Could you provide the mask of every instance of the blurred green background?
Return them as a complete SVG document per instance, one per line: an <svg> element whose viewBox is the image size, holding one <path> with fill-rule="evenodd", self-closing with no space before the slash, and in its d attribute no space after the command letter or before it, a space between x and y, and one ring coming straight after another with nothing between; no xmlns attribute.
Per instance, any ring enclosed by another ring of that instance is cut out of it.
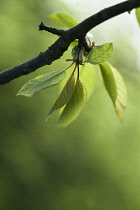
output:
<svg viewBox="0 0 140 210"><path fill-rule="evenodd" d="M42 73L53 71L63 68L67 65L65 60L70 57L70 52L66 52L63 58L55 62L50 66L46 66L29 75L21 77L7 84L0 87L0 209L5 210L56 210L60 209L73 210L140 210L140 113L139 109L140 105L140 86L139 43L140 31L133 12L131 15L126 14L108 21L102 24L93 30L94 36L94 41L98 44L109 42L114 42L114 53L110 61L122 73L128 89L128 103L124 118L122 125L118 120L112 106L112 103L102 86L95 90L82 112L76 121L64 130L57 127L58 114L56 113L52 116L47 124L45 122L45 117L56 99L57 95L57 86L50 89L37 92L31 99L16 95L21 86L30 79ZM10 1L6 0L1 0L0 15L0 72L27 60L37 55L51 45L58 38L53 35L47 33L38 31L38 26L42 20L49 26L57 26L47 19L47 15L57 11L63 11L73 15L80 21L92 14L110 5L100 0L97 6L94 0L90 6L89 1L84 1L77 7L79 0L73 1L68 5L68 1L52 0L33 0L14 0ZM87 2L87 8L81 4ZM114 4L120 2L113 0Z"/></svg>

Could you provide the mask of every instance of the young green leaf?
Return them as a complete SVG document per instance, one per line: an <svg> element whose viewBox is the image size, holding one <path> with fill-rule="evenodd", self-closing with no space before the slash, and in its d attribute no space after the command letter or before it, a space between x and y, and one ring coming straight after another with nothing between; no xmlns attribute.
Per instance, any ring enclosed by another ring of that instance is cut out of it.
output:
<svg viewBox="0 0 140 210"><path fill-rule="evenodd" d="M21 88L17 94L18 95L22 95L30 97L36 92L42 89L47 88L48 88L55 85L59 83L65 78L66 74L66 69L62 70L61 70L54 72L52 72L48 74L44 74L37 77L29 81L24 85Z"/></svg>
<svg viewBox="0 0 140 210"><path fill-rule="evenodd" d="M109 63L103 63L101 64L100 65L101 73L102 75L105 87L110 97L111 98L114 105L114 107L116 102L117 96L117 86L115 80L114 75L111 68L108 64Z"/></svg>
<svg viewBox="0 0 140 210"><path fill-rule="evenodd" d="M76 119L80 112L83 106L86 101L86 90L84 84L79 80L77 80L72 96L64 108L64 109L59 119L59 122L58 122L61 127L65 127L69 124Z"/></svg>
<svg viewBox="0 0 140 210"><path fill-rule="evenodd" d="M83 65L80 66L80 78L81 82L85 85L87 92L87 100L93 92L96 87L97 83L95 82L97 81L96 78L96 74L97 66L93 65L89 63L85 63L83 67Z"/></svg>
<svg viewBox="0 0 140 210"><path fill-rule="evenodd" d="M117 99L115 105L115 110L120 120L121 122L122 120L123 116L125 108L126 108L127 98L127 90L123 79L121 75L114 67L110 65L114 75L117 87Z"/></svg>
<svg viewBox="0 0 140 210"><path fill-rule="evenodd" d="M71 42L70 46L73 47L77 46L79 44L78 40L73 40L75 41Z"/></svg>
<svg viewBox="0 0 140 210"><path fill-rule="evenodd" d="M48 16L48 18L57 23L64 26L65 27L70 28L76 26L78 23L73 17L63 12L58 12L60 13L54 13Z"/></svg>
<svg viewBox="0 0 140 210"><path fill-rule="evenodd" d="M122 121L123 114L126 107L127 97L127 92L125 84L123 79L120 73L112 66L108 63L104 63L99 65L101 66L100 67L104 82L106 89L112 100L115 108L115 110L117 114L119 119Z"/></svg>
<svg viewBox="0 0 140 210"><path fill-rule="evenodd" d="M136 11L136 17L139 24L140 26L140 8L138 8L134 11Z"/></svg>
<svg viewBox="0 0 140 210"><path fill-rule="evenodd" d="M102 63L108 60L110 57L113 51L113 44L111 43L107 43L99 46L96 46L90 51L88 55L88 59L87 62L88 62L95 65L98 64Z"/></svg>
<svg viewBox="0 0 140 210"><path fill-rule="evenodd" d="M54 111L59 109L63 107L70 99L72 95L74 88L75 81L75 77L74 74L72 74L64 87L58 98L53 106L50 111L48 115L46 120L48 120L49 117Z"/></svg>

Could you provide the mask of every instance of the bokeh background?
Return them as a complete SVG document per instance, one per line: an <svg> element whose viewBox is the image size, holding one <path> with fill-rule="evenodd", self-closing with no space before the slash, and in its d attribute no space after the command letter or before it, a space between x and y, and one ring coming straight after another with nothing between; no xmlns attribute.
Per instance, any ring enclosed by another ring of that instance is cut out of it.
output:
<svg viewBox="0 0 140 210"><path fill-rule="evenodd" d="M55 113L46 125L44 118L57 98L58 86L37 93L31 98L26 98L22 96L15 96L22 85L29 80L42 73L53 71L63 68L67 65L66 58L70 58L70 51L65 53L63 57L59 60L54 62L51 66L46 66L29 75L24 76L0 87L0 209L5 210L56 210L60 209L73 210L140 210L140 93L140 52L139 48L140 44L140 30L133 11L131 15L125 14L108 21L104 23L92 30L96 44L102 44L108 42L114 42L114 52L110 62L117 67L123 76L128 90L128 102L124 117L123 124L119 122L112 106L112 103L102 85L96 89L85 106L81 114L73 124L66 128L57 128L58 113ZM38 31L38 26L43 20L48 26L59 27L46 18L49 14L59 11L67 12L75 17L80 21L106 7L122 1L115 0L113 1L77 0L73 1L59 0L19 0L1 0L0 13L0 71L4 70L30 59L46 49L58 38L53 35Z"/></svg>

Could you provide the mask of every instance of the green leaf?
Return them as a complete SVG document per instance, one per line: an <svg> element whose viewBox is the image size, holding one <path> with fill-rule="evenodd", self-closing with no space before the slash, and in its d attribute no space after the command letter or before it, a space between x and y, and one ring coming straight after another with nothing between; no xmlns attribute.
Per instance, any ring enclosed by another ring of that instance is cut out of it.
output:
<svg viewBox="0 0 140 210"><path fill-rule="evenodd" d="M93 65L89 63L85 63L85 64L80 66L80 79L85 86L87 91L87 100L93 92L96 87L97 83L95 82L97 82L96 77L97 66Z"/></svg>
<svg viewBox="0 0 140 210"><path fill-rule="evenodd" d="M104 63L100 64L101 73L102 75L105 87L109 95L112 100L113 104L115 105L117 97L117 86L115 80L114 75L111 68L108 64L109 63Z"/></svg>
<svg viewBox="0 0 140 210"><path fill-rule="evenodd" d="M111 43L107 43L99 46L96 46L90 51L88 55L88 59L87 62L88 62L95 65L98 64L102 63L108 60L110 57L113 51L113 44Z"/></svg>
<svg viewBox="0 0 140 210"><path fill-rule="evenodd" d="M140 8L138 8L134 11L136 11L136 17L139 24L140 26Z"/></svg>
<svg viewBox="0 0 140 210"><path fill-rule="evenodd" d="M47 88L48 88L55 85L59 83L65 78L66 74L66 69L62 70L61 70L54 72L52 72L48 74L45 74L38 76L35 78L29 81L24 85L21 88L17 94L18 95L22 95L30 97L36 92L42 89Z"/></svg>
<svg viewBox="0 0 140 210"><path fill-rule="evenodd" d="M115 105L115 110L120 120L121 122L123 117L123 116L125 108L126 108L127 98L127 90L123 79L121 75L114 67L110 65L111 68L113 72L115 79L117 87L117 99Z"/></svg>
<svg viewBox="0 0 140 210"><path fill-rule="evenodd" d="M78 40L73 40L75 41L71 42L70 46L73 47L77 46L79 44Z"/></svg>
<svg viewBox="0 0 140 210"><path fill-rule="evenodd" d="M100 64L100 66L104 82L106 88L108 93L110 96L113 102L115 109L115 110L117 114L119 119L122 121L123 116L125 108L126 108L127 98L127 90L123 79L120 73L112 66L109 63L105 62L107 63ZM117 91L117 96L116 93L116 89Z"/></svg>
<svg viewBox="0 0 140 210"><path fill-rule="evenodd" d="M75 81L75 77L74 74L72 74L64 87L58 98L53 106L50 111L48 115L46 120L48 120L49 117L54 111L59 109L63 107L70 99L72 95L74 88Z"/></svg>
<svg viewBox="0 0 140 210"><path fill-rule="evenodd" d="M86 101L86 90L84 84L79 80L77 80L72 96L64 108L64 109L60 117L58 122L60 127L65 127L69 124L76 119L80 112L83 106Z"/></svg>
<svg viewBox="0 0 140 210"><path fill-rule="evenodd" d="M48 18L55 22L68 28L70 28L76 26L78 23L73 17L63 12L58 12L60 13L54 13L48 16Z"/></svg>

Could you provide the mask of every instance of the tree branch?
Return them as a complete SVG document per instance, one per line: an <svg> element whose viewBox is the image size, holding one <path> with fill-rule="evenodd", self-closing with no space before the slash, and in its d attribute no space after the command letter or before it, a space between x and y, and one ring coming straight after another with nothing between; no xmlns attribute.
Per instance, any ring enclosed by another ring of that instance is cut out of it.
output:
<svg viewBox="0 0 140 210"><path fill-rule="evenodd" d="M62 36L65 31L63 30L59 30L55 28L45 26L45 25L42 21L40 25L39 24L39 29L40 31L44 30L56 35L61 36Z"/></svg>
<svg viewBox="0 0 140 210"><path fill-rule="evenodd" d="M49 65L54 61L60 58L63 54L68 48L71 42L75 40L75 39L84 40L84 38L88 31L89 31L95 27L103 22L123 13L126 12L130 11L135 8L140 7L140 0L129 0L105 9L84 20L84 21L80 23L76 26L65 31L61 30L54 29L45 26L47 31L52 32L53 30L54 34L61 35L61 37L52 45L45 51L40 53L37 57L32 58L32 59L14 67L4 71L0 73L0 85L5 84L20 76L28 74L45 65ZM40 30L44 30L44 28L40 28Z"/></svg>

